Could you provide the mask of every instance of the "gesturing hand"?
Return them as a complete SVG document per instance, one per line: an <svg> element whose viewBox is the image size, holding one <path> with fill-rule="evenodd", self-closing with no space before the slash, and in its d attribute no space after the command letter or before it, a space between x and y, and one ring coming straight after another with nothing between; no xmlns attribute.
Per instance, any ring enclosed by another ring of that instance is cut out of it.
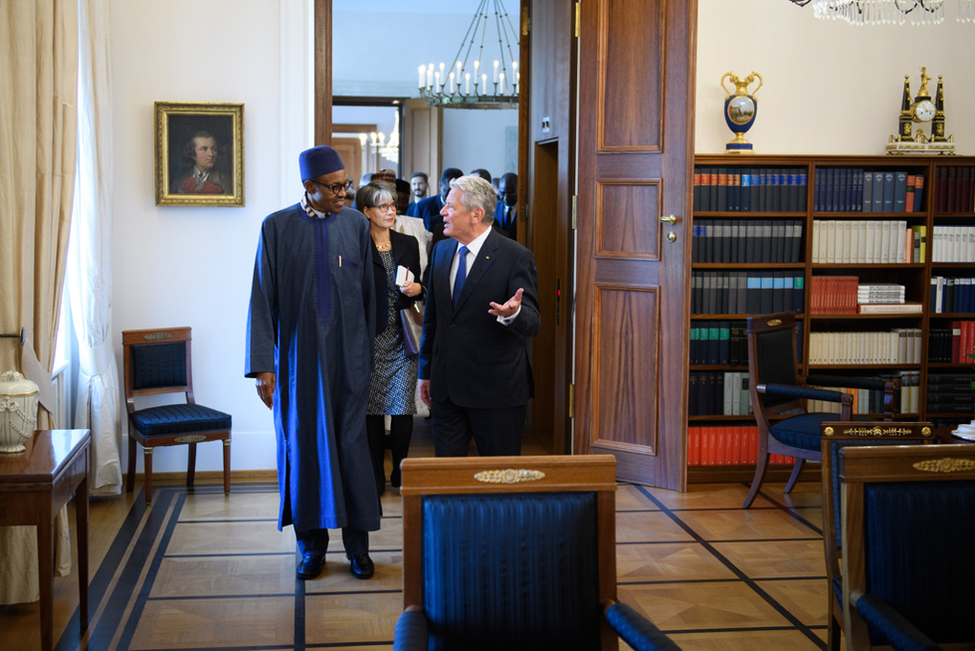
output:
<svg viewBox="0 0 975 651"><path fill-rule="evenodd" d="M273 409L273 399L276 383L276 377L274 373L270 372L261 372L256 377L256 387L260 398L269 409Z"/></svg>
<svg viewBox="0 0 975 651"><path fill-rule="evenodd" d="M495 316L500 316L504 318L508 318L516 313L520 307L524 288L520 288L516 291L515 295L502 305L495 302L490 303L491 308L488 313Z"/></svg>

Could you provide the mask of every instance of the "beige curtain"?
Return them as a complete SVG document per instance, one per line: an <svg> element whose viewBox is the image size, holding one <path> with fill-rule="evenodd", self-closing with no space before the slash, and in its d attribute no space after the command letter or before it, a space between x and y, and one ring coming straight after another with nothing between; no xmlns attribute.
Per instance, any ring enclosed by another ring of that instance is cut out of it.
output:
<svg viewBox="0 0 975 651"><path fill-rule="evenodd" d="M67 272L72 317L79 347L78 400L74 427L89 429L91 434L89 488L92 495L117 495L121 488L119 380L111 333L112 256L111 251L112 213L112 106L110 68L110 0L79 0L78 162Z"/></svg>
<svg viewBox="0 0 975 651"><path fill-rule="evenodd" d="M0 333L27 332L23 347L14 339L0 338L0 369L17 369L39 385L42 408L37 418L40 430L54 426L49 412L52 402L51 373L64 273L75 166L77 63L77 0L3 0L0 9L0 145ZM35 529L11 526L0 531L0 603L38 600ZM66 512L62 511L59 525L58 564L60 574L70 569Z"/></svg>

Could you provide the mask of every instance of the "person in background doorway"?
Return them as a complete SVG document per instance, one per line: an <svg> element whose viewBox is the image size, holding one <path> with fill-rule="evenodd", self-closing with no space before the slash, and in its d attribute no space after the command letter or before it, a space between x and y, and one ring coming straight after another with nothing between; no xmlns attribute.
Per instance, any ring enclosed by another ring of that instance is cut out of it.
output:
<svg viewBox="0 0 975 651"><path fill-rule="evenodd" d="M369 556L369 532L380 529L381 508L373 473L366 429L376 316L373 247L368 221L363 214L343 207L344 198L351 184L338 153L329 146L317 146L299 154L299 165L304 191L298 203L268 216L262 224L254 269L246 335L245 376L255 378L258 395L274 415L280 500L278 527L293 525L301 558L296 567L296 576L304 581L320 575L329 541L328 529L341 528L344 547L354 576L365 580L374 574L374 565Z"/></svg>
<svg viewBox="0 0 975 651"><path fill-rule="evenodd" d="M412 193L410 202L406 212L407 216L415 216L416 204L423 199L427 197L428 185L428 175L423 172L415 172L411 177L410 182Z"/></svg>
<svg viewBox="0 0 975 651"><path fill-rule="evenodd" d="M500 200L497 204L494 216L499 229L512 240L517 240L518 221L517 214L518 190L518 175L510 172L501 176L499 183L499 191Z"/></svg>
<svg viewBox="0 0 975 651"><path fill-rule="evenodd" d="M471 171L470 174L472 176L477 176L483 179L489 183L492 183L492 176L489 171L483 168L478 168Z"/></svg>

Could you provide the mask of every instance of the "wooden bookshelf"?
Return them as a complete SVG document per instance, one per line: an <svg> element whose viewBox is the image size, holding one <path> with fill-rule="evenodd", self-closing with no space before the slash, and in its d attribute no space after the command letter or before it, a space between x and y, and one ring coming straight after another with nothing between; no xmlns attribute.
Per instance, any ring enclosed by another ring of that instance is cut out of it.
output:
<svg viewBox="0 0 975 651"><path fill-rule="evenodd" d="M724 170L725 178L748 174L747 199L726 182L723 193L708 186L707 200L702 198L703 191L695 189L695 210L691 223L692 238L705 236L701 225L714 227L714 233L730 224L741 238L765 224L800 223L798 259L744 260L740 248L728 255L728 244L720 254L712 247L711 258L704 260L704 240L693 243L692 277L707 273L737 272L748 280L769 272L801 276L803 284L802 311L797 315L802 328L800 373L827 372L834 375L886 375L910 372L918 374L918 410L896 412L895 419L928 420L940 424L972 420L975 398L970 394L965 413L928 410L928 385L943 391L945 376L971 375L974 364L928 360L935 351L931 342L932 329L942 334L956 322L975 321L975 301L967 305L970 311L932 312L932 276L959 279L975 278L975 257L957 261L932 261L935 227L971 227L975 238L975 157L945 156L746 156L700 155L695 158L695 185L700 188L699 173ZM818 258L823 249L814 252L814 231L830 220L836 225L864 220L878 223L878 233L884 222L904 222L907 228L922 226L926 237L924 258L890 263L862 262L853 251L850 262L822 262ZM874 365L809 363L811 333L839 331L888 331L895 328L919 329L920 362ZM811 314L811 287L814 276L855 276L863 283L892 283L905 286L905 301L924 305L922 314ZM925 177L920 200L911 212L896 210L896 191L892 202L874 202L875 179L870 192L869 212L864 212L863 181L880 172L885 182L896 172ZM755 464L745 463L737 465L691 465L688 469L688 481L751 481ZM710 414L689 416L689 427L755 426L752 416ZM692 300L692 324L743 320L753 313L736 309L734 314L709 313ZM747 371L747 365L695 364L693 359L689 371L715 373ZM792 467L770 465L767 480L784 481ZM775 181L777 196L772 192L771 172L786 179L784 189ZM711 247L723 246L712 235ZM807 475L815 479L819 470L812 470ZM796 175L794 184L788 183L790 173ZM730 246L739 246L731 234ZM831 195L825 196L828 181ZM964 290L975 292L974 284ZM975 329L970 344L975 346ZM737 192L734 202L728 196Z"/></svg>

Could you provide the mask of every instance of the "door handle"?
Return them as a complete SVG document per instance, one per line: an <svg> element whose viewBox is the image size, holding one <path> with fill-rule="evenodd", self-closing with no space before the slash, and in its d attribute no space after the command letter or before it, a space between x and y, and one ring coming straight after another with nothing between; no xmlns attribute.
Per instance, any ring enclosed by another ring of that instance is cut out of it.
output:
<svg viewBox="0 0 975 651"><path fill-rule="evenodd" d="M660 221L664 223L668 223L673 225L680 221L680 218L672 214L671 215L665 216L660 217Z"/></svg>

